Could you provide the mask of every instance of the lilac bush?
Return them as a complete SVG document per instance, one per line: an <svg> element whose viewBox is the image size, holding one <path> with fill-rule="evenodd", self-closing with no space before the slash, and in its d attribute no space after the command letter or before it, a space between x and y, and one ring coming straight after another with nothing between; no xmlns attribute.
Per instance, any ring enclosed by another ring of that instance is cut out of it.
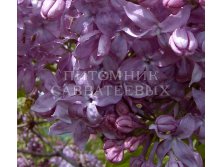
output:
<svg viewBox="0 0 221 167"><path fill-rule="evenodd" d="M203 166L202 152L197 147L204 144L205 136L205 43L205 1L200 0L91 0L18 0L18 21L17 25L18 53L18 89L26 91L26 95L32 95L34 101L30 110L49 122L56 121L49 129L49 135L59 135L67 133L72 135L75 143L83 150L90 136L95 134L103 140L103 149L107 160L113 163L123 162L125 153L135 151L142 147L140 155L130 158L130 167L160 167L165 165L169 167L179 166L190 167L199 167Z"/></svg>

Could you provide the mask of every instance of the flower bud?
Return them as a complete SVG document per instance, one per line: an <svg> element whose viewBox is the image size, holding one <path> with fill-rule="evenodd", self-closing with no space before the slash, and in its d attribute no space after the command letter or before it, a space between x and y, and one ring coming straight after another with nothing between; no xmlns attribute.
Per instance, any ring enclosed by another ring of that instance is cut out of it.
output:
<svg viewBox="0 0 221 167"><path fill-rule="evenodd" d="M104 143L104 147L103 147L105 154L106 158L110 161L114 163L121 162L123 159L124 154L124 150L121 142L113 141L115 140L108 140Z"/></svg>
<svg viewBox="0 0 221 167"><path fill-rule="evenodd" d="M120 101L121 102L117 103L116 108L116 112L120 115L127 115L129 112L129 108L125 103Z"/></svg>
<svg viewBox="0 0 221 167"><path fill-rule="evenodd" d="M125 133L129 133L133 131L135 129L141 126L137 123L138 122L133 121L131 117L129 116L121 116L116 120L115 124L118 130Z"/></svg>
<svg viewBox="0 0 221 167"><path fill-rule="evenodd" d="M45 0L43 3L42 7L41 8L41 16L45 19L54 19L62 15L63 12L65 8L65 0Z"/></svg>
<svg viewBox="0 0 221 167"><path fill-rule="evenodd" d="M132 137L128 137L124 142L124 148L128 149L131 153L132 152L136 150L142 142L143 142L144 138L143 136L137 136L139 137L134 136Z"/></svg>
<svg viewBox="0 0 221 167"><path fill-rule="evenodd" d="M177 127L177 123L175 119L171 116L167 115L163 115L159 116L156 120L156 123L158 131L162 133L171 132L175 131Z"/></svg>
<svg viewBox="0 0 221 167"><path fill-rule="evenodd" d="M198 46L197 41L192 32L185 29L176 29L172 34L169 39L169 44L174 52L178 54L179 55L183 55L185 56L194 54L194 53Z"/></svg>
<svg viewBox="0 0 221 167"><path fill-rule="evenodd" d="M42 146L38 139L39 138L33 137L35 138L31 138L27 145L28 150L30 151L37 152L41 152L42 148Z"/></svg>
<svg viewBox="0 0 221 167"><path fill-rule="evenodd" d="M185 1L183 0L163 0L163 5L168 8L173 9L178 9L182 7L183 5L184 7Z"/></svg>
<svg viewBox="0 0 221 167"><path fill-rule="evenodd" d="M132 157L130 160L130 166L133 167L140 167L145 163L145 159L142 155L138 157Z"/></svg>
<svg viewBox="0 0 221 167"><path fill-rule="evenodd" d="M198 1L201 6L204 7L205 7L205 0L200 0Z"/></svg>

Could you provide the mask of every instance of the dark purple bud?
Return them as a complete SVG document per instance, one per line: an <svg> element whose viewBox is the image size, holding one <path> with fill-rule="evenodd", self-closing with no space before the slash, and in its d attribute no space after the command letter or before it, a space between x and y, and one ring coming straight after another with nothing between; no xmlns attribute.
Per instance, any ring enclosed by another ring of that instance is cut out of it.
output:
<svg viewBox="0 0 221 167"><path fill-rule="evenodd" d="M205 0L198 0L199 4L203 7L205 7Z"/></svg>
<svg viewBox="0 0 221 167"><path fill-rule="evenodd" d="M171 116L167 115L163 115L159 116L156 120L156 123L158 131L164 133L169 132L173 132L175 131L177 127L177 123L175 119Z"/></svg>
<svg viewBox="0 0 221 167"><path fill-rule="evenodd" d="M32 138L31 138L27 145L28 150L30 151L37 152L41 152L42 150L42 146L38 139L39 138L34 137Z"/></svg>
<svg viewBox="0 0 221 167"><path fill-rule="evenodd" d="M138 157L132 157L130 160L130 166L133 167L143 167L141 166L145 163L145 159L142 155Z"/></svg>
<svg viewBox="0 0 221 167"><path fill-rule="evenodd" d="M129 112L129 108L124 102L120 101L121 102L117 103L116 108L116 112L120 115L127 115Z"/></svg>
<svg viewBox="0 0 221 167"><path fill-rule="evenodd" d="M135 129L141 127L141 125L136 122L129 116L121 116L116 120L115 124L118 130L122 131L120 132L129 133L131 132Z"/></svg>
<svg viewBox="0 0 221 167"><path fill-rule="evenodd" d="M117 163L122 161L123 160L124 152L123 146L121 142L116 141L112 140L108 140L104 143L104 147L103 147L105 154L106 158L110 161L114 163Z"/></svg>
<svg viewBox="0 0 221 167"><path fill-rule="evenodd" d="M197 49L198 45L197 41L192 32L183 28L180 28L175 30L170 37L169 41L169 45L170 45L173 51L179 55L183 55L186 56L194 54L195 50Z"/></svg>
<svg viewBox="0 0 221 167"><path fill-rule="evenodd" d="M185 1L183 0L163 0L163 5L168 8L173 9L178 9L182 7L183 5L184 7Z"/></svg>
<svg viewBox="0 0 221 167"><path fill-rule="evenodd" d="M128 149L131 153L132 152L136 150L142 142L143 142L144 138L143 136L137 136L139 137L134 136L133 137L129 137L125 140L124 144L124 148Z"/></svg>
<svg viewBox="0 0 221 167"><path fill-rule="evenodd" d="M45 0L43 3L42 7L41 8L41 16L45 19L54 19L62 15L63 12L65 8L65 0Z"/></svg>
<svg viewBox="0 0 221 167"><path fill-rule="evenodd" d="M115 126L116 118L117 120L117 115L113 114L107 114L109 115L105 115L104 120L104 124L105 126L111 128L109 129L117 128Z"/></svg>

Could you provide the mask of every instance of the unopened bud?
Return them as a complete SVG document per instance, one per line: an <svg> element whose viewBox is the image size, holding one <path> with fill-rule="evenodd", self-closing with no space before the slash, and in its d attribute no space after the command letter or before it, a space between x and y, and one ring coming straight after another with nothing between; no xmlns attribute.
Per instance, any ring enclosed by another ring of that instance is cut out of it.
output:
<svg viewBox="0 0 221 167"><path fill-rule="evenodd" d="M204 7L205 7L205 0L200 0L198 1L201 6Z"/></svg>
<svg viewBox="0 0 221 167"><path fill-rule="evenodd" d="M183 0L163 0L163 5L168 8L173 9L178 9L182 7L183 5L184 7L185 1Z"/></svg>
<svg viewBox="0 0 221 167"><path fill-rule="evenodd" d="M145 163L145 159L142 155L138 157L132 157L130 160L130 166L133 167L142 167Z"/></svg>
<svg viewBox="0 0 221 167"><path fill-rule="evenodd" d="M192 32L185 29L176 29L172 34L170 37L169 41L169 45L170 45L173 51L179 55L183 55L185 56L194 54L194 53L198 46L197 41Z"/></svg>
<svg viewBox="0 0 221 167"><path fill-rule="evenodd" d="M144 139L144 137L142 136L137 136L139 137L134 136L133 137L129 137L125 140L124 145L124 147L130 151L131 152L135 151L143 141Z"/></svg>
<svg viewBox="0 0 221 167"><path fill-rule="evenodd" d="M121 102L117 103L116 108L116 112L120 115L127 115L129 112L129 108L125 103L120 101Z"/></svg>
<svg viewBox="0 0 221 167"><path fill-rule="evenodd" d="M158 131L162 133L170 132L174 132L175 131L177 127L177 123L175 119L171 116L167 115L163 115L159 116L156 120L156 123Z"/></svg>
<svg viewBox="0 0 221 167"><path fill-rule="evenodd" d="M140 125L136 122L129 116L121 116L116 120L115 124L118 130L125 133L129 133L133 131L135 129L141 126L142 125Z"/></svg>
<svg viewBox="0 0 221 167"><path fill-rule="evenodd" d="M122 144L116 141L112 140L108 140L104 143L104 147L103 147L105 154L106 158L110 161L114 163L121 162L123 159L124 154L124 150Z"/></svg>
<svg viewBox="0 0 221 167"><path fill-rule="evenodd" d="M43 3L42 7L41 8L41 16L45 19L54 19L62 15L63 12L65 8L65 0L45 0Z"/></svg>

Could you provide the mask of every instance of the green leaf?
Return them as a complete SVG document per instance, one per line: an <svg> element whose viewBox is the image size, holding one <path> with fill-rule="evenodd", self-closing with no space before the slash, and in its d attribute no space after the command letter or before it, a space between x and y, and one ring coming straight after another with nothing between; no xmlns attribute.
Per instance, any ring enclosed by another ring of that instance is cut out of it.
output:
<svg viewBox="0 0 221 167"><path fill-rule="evenodd" d="M25 97L26 95L26 94L24 89L18 89L17 92L17 98Z"/></svg>
<svg viewBox="0 0 221 167"><path fill-rule="evenodd" d="M196 149L200 154L201 155L203 160L205 159L205 144L198 144L200 145L196 146Z"/></svg>

